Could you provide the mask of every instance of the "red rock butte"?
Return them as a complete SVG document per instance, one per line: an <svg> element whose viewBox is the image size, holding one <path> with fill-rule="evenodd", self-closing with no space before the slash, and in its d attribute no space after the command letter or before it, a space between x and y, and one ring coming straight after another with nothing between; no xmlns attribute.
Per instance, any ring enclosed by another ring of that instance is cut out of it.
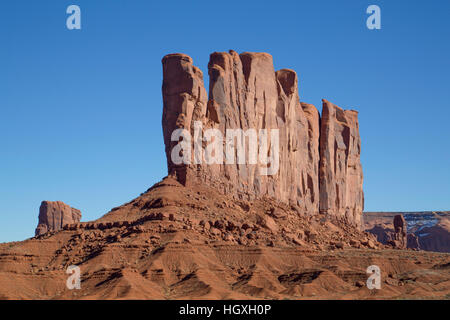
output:
<svg viewBox="0 0 450 320"><path fill-rule="evenodd" d="M343 220L360 228L364 201L362 186L363 176L360 160L361 145L358 123L358 112L351 110L344 110L323 99L322 118L314 105L300 102L297 73L289 69L274 70L272 55L265 53L246 52L239 54L231 50L227 52L215 52L211 54L208 66L209 80L209 94L206 93L202 71L194 65L191 57L180 53L166 55L162 60L163 68L163 115L162 122L169 177L173 177L185 186L200 182L234 198L248 200L260 198L271 198L290 205L298 211L308 215L324 215ZM172 149L178 142L171 141L171 136L175 129L185 129L194 136L194 121L202 122L202 130L217 129L223 134L229 129L256 129L279 129L279 170L273 175L262 175L259 166L254 164L174 164L171 158Z"/></svg>
<svg viewBox="0 0 450 320"><path fill-rule="evenodd" d="M286 69L274 72L271 55L263 53L230 53L213 53L209 64L210 84L207 98L202 72L194 66L191 58L181 54L168 55L163 60L163 127L169 175L135 198L113 209L94 221L80 222L81 212L61 202L43 202L40 209L37 236L20 242L0 243L0 299L322 299L402 299L415 298L447 299L450 295L450 254L404 250L407 239L406 219L387 215L389 226L395 218L392 231L382 230L387 244L378 243L373 229L368 233L359 229L363 204L362 178L357 112L343 110L324 100L322 117L313 105L300 102L298 94L298 78L294 71ZM260 165L216 164L176 165L171 162L171 152L175 143L171 141L171 134L177 127L192 133L200 120L204 131L211 127L223 134L228 129L277 129L279 134L279 169L275 175L262 175ZM441 224L423 230L438 235L437 242L420 235L420 248L448 249L448 222L443 219ZM367 288L367 267L374 264L381 269L381 287L378 291ZM75 265L80 268L81 287L78 291L67 288L68 268ZM366 228L379 220L370 218L364 213Z"/></svg>
<svg viewBox="0 0 450 320"><path fill-rule="evenodd" d="M60 201L42 201L39 212L39 220L38 225L36 229L35 234L37 236L44 234L50 231L57 231L63 229L64 225L70 224L77 223L81 220L81 214L80 210L73 208L66 204Z"/></svg>

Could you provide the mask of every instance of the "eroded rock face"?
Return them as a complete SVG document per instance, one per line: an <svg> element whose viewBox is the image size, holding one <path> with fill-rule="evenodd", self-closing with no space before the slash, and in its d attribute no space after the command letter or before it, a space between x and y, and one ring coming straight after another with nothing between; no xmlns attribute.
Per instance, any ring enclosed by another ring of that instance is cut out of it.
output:
<svg viewBox="0 0 450 320"><path fill-rule="evenodd" d="M184 185L201 182L213 187L223 193L242 199L250 200L256 198L269 197L296 207L301 212L312 215L319 213L319 202L323 204L322 212L346 217L351 222L358 226L363 205L362 194L362 170L359 160L360 144L356 111L343 111L336 115L327 109L327 124L320 126L320 114L312 104L301 103L299 99L297 74L290 69L274 70L272 56L266 53L255 53L245 52L240 55L233 51L211 53L208 67L210 80L208 97L205 89L202 72L194 66L191 58L183 54L171 54L163 57L163 100L164 104L162 124L168 165L168 173ZM321 154L329 157L322 164L323 169L331 171L322 182L325 192L332 192L321 200L323 192L319 192L319 166ZM222 149L207 149L215 143L204 135L208 129L216 129L223 137ZM339 141L339 171L332 169L335 141ZM189 141L172 135L176 129L183 129L193 138ZM228 161L226 139L234 141L234 158ZM192 148L187 155L176 149L181 139ZM238 141L244 142L245 163L239 163ZM172 156L174 152L181 157L188 156L190 163L174 163ZM319 142L323 130L328 132L329 144L324 144L319 151ZM276 140L271 134L274 130L278 133L279 157L274 156ZM257 163L250 161L251 150L257 151ZM206 153L195 148L195 142L202 146ZM267 149L261 148L263 137L267 143ZM259 133L266 129L267 139ZM223 161L218 160L216 152L222 155ZM242 129L244 133L238 134L236 129ZM267 160L265 165L261 160L261 156ZM217 160L206 164L207 159Z"/></svg>
<svg viewBox="0 0 450 320"><path fill-rule="evenodd" d="M171 54L165 56L162 61L163 65L163 83L162 90L164 107L162 120L163 132L168 169L169 174L176 176L181 183L186 184L188 181L187 175L190 173L187 166L174 164L171 160L171 154L173 147L179 142L171 141L171 134L177 129L185 129L193 132L193 125L195 120L203 120L206 111L207 95L203 83L203 75L200 69L194 66L190 57L183 54ZM195 166L188 168L195 171Z"/></svg>
<svg viewBox="0 0 450 320"><path fill-rule="evenodd" d="M325 100L323 100L320 137L320 163L319 167L320 209L320 213L335 215L339 217L343 217L348 221L358 226L361 226L361 215L364 204L364 199L362 187L363 179L362 167L360 161L361 141L360 141L358 120L357 118L358 112L351 110L344 110Z"/></svg>
<svg viewBox="0 0 450 320"><path fill-rule="evenodd" d="M81 219L81 214L80 210L71 207L64 203L60 201L42 201L39 212L39 220L38 225L35 232L35 235L38 236L47 232L61 230L63 226L67 224L78 223Z"/></svg>
<svg viewBox="0 0 450 320"><path fill-rule="evenodd" d="M419 241L419 238L414 234L407 234L407 248L409 248L419 250L421 249Z"/></svg>

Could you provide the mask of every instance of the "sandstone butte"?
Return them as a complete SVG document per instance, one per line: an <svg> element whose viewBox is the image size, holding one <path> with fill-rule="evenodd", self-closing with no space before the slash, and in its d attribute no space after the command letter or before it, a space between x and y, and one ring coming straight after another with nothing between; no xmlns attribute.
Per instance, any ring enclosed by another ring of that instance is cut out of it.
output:
<svg viewBox="0 0 450 320"><path fill-rule="evenodd" d="M272 57L265 53L230 53L213 53L208 66L210 82L207 96L201 70L194 66L191 58L182 54L171 54L163 57L163 130L167 156L168 176L134 199L113 209L95 221L79 222L79 212L61 203L44 202L41 208L37 236L20 242L0 243L0 299L399 299L420 298L445 299L450 296L450 254L399 249L378 242L375 235L362 231L360 227L363 206L362 175L357 115L356 111L345 111L324 99L322 117L313 105L300 102L298 92L298 77L294 71L285 69L274 72ZM194 121L201 121L204 129L215 128L223 133L228 128L276 128L280 134L280 166L276 176L259 175L261 167L253 165L174 165L169 154L174 145L170 138L174 129L183 128L191 132ZM374 264L381 268L381 290L369 290L365 284L368 278L367 267ZM81 274L81 290L69 290L66 286L68 266L79 265ZM394 239L404 241L403 232L406 224L396 223Z"/></svg>
<svg viewBox="0 0 450 320"><path fill-rule="evenodd" d="M71 207L64 203L60 201L42 201L39 211L39 220L38 225L36 229L35 234L37 236L44 234L50 231L57 231L62 229L64 225L76 223L80 222L81 218L81 214L80 210Z"/></svg>
<svg viewBox="0 0 450 320"><path fill-rule="evenodd" d="M272 55L265 53L245 52L239 55L232 51L211 53L208 70L210 80L208 96L205 89L202 72L193 64L193 60L185 54L169 54L163 58L163 116L162 123L169 175L174 177L186 187L193 181L199 181L235 198L249 200L266 196L289 204L310 215L332 215L360 228L363 208L363 175L360 160L361 144L357 117L358 113L352 110L344 110L323 99L322 119L312 104L301 103L299 99L297 74L291 69L274 70ZM187 129L194 138L194 121L201 121L203 129L218 129L224 136L227 129L256 129L279 129L279 171L273 175L261 175L259 166L254 164L203 164L175 165L171 159L171 151L178 141L172 141L171 136L175 129Z"/></svg>

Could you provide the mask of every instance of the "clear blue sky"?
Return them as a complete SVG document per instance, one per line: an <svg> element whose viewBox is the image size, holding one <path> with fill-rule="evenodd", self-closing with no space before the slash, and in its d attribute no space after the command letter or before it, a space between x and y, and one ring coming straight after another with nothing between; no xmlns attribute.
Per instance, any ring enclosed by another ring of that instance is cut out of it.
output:
<svg viewBox="0 0 450 320"><path fill-rule="evenodd" d="M166 175L166 169L161 126L162 103L161 92L162 69L160 60L166 53L181 52L190 55L205 74L210 53L214 51L263 51L273 54L276 69L291 68L299 74L301 100L321 107L321 99L325 98L344 108L353 108L359 110L366 205L366 211L450 210L450 58L450 0L418 1L396 0L298 1L204 1L46 0L42 1L2 0L0 7L0 242L26 239L34 235L40 202L44 200L60 200L82 210L84 221L96 219L114 207L131 200ZM71 4L80 5L82 12L82 31L66 29L66 8ZM366 8L371 4L380 5L383 29L371 31L366 28Z"/></svg>

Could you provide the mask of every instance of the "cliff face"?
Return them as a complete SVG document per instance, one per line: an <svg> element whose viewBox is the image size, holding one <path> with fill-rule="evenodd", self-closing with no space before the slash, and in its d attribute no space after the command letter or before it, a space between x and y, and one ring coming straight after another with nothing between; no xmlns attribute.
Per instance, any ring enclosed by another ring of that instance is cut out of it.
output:
<svg viewBox="0 0 450 320"><path fill-rule="evenodd" d="M50 231L57 231L62 229L65 224L70 224L79 222L81 218L81 214L80 210L71 207L64 203L60 201L42 201L39 212L39 221L35 233L36 237Z"/></svg>
<svg viewBox="0 0 450 320"><path fill-rule="evenodd" d="M360 148L357 115L356 111L345 111L325 101L321 125L319 111L312 105L299 102L297 73L290 69L274 70L272 56L266 53L238 53L231 51L211 53L208 69L210 81L208 97L204 85L202 72L194 66L191 58L183 54L171 54L163 57L163 116L162 123L169 175L173 176L184 185L199 181L237 198L249 200L257 198L268 197L290 205L300 212L311 215L322 213L339 217L359 226L363 206L362 191L362 170L359 158ZM211 132L224 136L222 142L211 138ZM174 154L188 161L174 161ZM186 147L181 150L179 141L184 141ZM180 134L172 136L176 128Z"/></svg>
<svg viewBox="0 0 450 320"><path fill-rule="evenodd" d="M357 116L357 112L352 110L344 110L323 99L323 104L320 135L320 163L319 167L320 199L320 212L343 217L359 226L361 223L361 216L364 204L362 185L363 181L362 167L360 161L360 156L361 144Z"/></svg>

